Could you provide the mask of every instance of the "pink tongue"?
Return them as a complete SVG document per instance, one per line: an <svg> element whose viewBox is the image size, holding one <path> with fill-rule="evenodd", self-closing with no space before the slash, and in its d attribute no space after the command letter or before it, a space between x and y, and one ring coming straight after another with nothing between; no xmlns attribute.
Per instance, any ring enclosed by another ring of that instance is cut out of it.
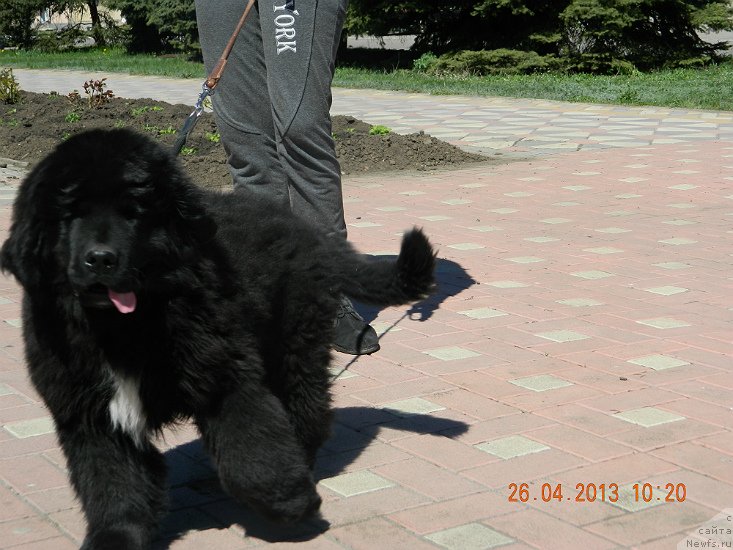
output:
<svg viewBox="0 0 733 550"><path fill-rule="evenodd" d="M132 292L118 293L110 289L108 293L110 299L113 303L120 313L130 313L134 311L136 307L136 295Z"/></svg>

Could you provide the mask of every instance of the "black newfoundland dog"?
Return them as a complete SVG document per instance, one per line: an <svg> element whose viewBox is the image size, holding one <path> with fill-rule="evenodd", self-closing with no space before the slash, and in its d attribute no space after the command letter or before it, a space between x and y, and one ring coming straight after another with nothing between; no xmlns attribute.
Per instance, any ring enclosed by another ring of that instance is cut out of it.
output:
<svg viewBox="0 0 733 550"><path fill-rule="evenodd" d="M237 192L219 194L203 192L188 180L172 154L151 140L128 130L95 130L70 138L36 166L19 188L9 235L1 250L2 269L13 274L24 288L23 332L30 377L52 414L74 485L87 518L88 530L83 549L148 547L165 507L165 462L150 438L167 424L193 418L216 465L222 486L235 498L277 521L295 521L317 512L320 502L311 472L317 450L328 436L331 417L329 387L330 339L340 293L377 305L399 305L422 298L432 289L435 254L421 230L406 232L397 261L367 261L346 243L336 242L274 205Z"/></svg>

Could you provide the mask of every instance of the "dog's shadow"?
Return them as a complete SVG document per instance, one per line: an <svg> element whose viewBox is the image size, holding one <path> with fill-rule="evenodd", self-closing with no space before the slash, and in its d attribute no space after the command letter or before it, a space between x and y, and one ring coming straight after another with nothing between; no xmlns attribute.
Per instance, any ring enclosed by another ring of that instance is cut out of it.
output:
<svg viewBox="0 0 733 550"><path fill-rule="evenodd" d="M330 526L326 520L320 517L289 526L273 523L256 514L227 495L220 486L213 466L201 442L197 439L164 452L169 471L170 499L170 511L162 523L160 536L153 546L154 550L165 549L191 531L223 530L231 527L240 528L244 535L270 542L294 542L311 540L326 531ZM467 431L468 425L462 422L426 414L410 414L386 408L348 407L336 410L332 436L323 447L316 462L315 475L317 481L338 475L354 462L377 436L382 428L425 434L432 434L436 437L453 437Z"/></svg>
<svg viewBox="0 0 733 550"><path fill-rule="evenodd" d="M435 275L436 288L434 292L427 298L413 304L407 311L405 316L412 320L423 322L429 320L447 298L454 296L471 287L476 282L460 264L449 260L439 258L436 260ZM355 308L368 324L372 322L377 318L380 308L355 302ZM397 256L379 256L378 259L396 260Z"/></svg>

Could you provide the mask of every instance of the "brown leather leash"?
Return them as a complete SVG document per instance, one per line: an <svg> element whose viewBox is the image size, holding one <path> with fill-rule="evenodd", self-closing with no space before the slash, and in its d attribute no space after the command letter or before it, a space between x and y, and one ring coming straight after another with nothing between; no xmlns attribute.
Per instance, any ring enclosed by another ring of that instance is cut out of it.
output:
<svg viewBox="0 0 733 550"><path fill-rule="evenodd" d="M214 90L218 84L226 66L229 56L239 34L256 0L249 0L241 16L236 27L224 49L217 63L204 82L196 103L194 109L184 123L173 146L174 154L179 154L186 142L188 136L203 112L204 108L203 104L206 98L213 94Z"/></svg>

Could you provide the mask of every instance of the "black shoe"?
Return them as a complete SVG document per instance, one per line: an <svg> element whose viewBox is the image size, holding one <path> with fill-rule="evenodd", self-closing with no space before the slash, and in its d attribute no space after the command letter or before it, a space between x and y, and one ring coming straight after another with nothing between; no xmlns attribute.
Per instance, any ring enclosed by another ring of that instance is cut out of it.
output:
<svg viewBox="0 0 733 550"><path fill-rule="evenodd" d="M369 325L364 320L354 309L348 297L342 296L340 301L338 314L334 322L334 341L332 347L337 351L348 354L355 355L372 354L380 349L379 340L375 330Z"/></svg>

